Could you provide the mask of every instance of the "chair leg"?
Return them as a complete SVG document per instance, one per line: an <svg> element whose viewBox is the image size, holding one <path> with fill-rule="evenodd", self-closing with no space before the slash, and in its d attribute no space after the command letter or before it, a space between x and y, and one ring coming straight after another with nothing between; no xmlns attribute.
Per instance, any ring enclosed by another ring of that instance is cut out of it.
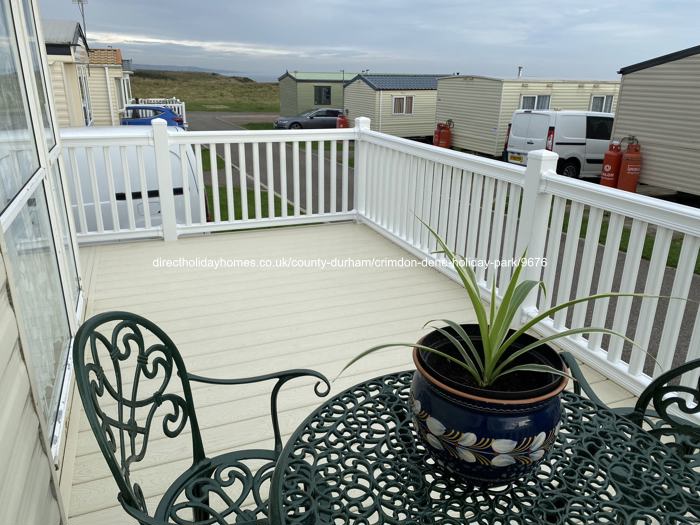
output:
<svg viewBox="0 0 700 525"><path fill-rule="evenodd" d="M205 522L210 518L209 513L205 510L196 506L193 510L193 518L195 523ZM209 498L205 495L201 485L197 484L193 489L194 495L198 498L202 497L201 502L204 505L209 505Z"/></svg>

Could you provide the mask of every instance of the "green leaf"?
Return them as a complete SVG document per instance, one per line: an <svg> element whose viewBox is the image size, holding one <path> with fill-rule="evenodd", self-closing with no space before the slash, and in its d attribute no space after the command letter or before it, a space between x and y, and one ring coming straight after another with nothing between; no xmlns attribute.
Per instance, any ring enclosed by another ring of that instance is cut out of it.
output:
<svg viewBox="0 0 700 525"><path fill-rule="evenodd" d="M477 368L473 361L466 351L457 338L456 338L446 330L440 327L433 327L451 342L457 349L467 365L474 370L477 370ZM478 380L478 384L481 384L480 374L479 376L474 378Z"/></svg>
<svg viewBox="0 0 700 525"><path fill-rule="evenodd" d="M520 349L509 356L501 362L495 372L500 373L508 364L516 359L520 356L538 347L560 338L578 334L593 333L600 333L617 336L622 338L633 345L643 350L641 346L631 339L620 333L610 329L593 327L571 329L540 339Z"/></svg>
<svg viewBox="0 0 700 525"><path fill-rule="evenodd" d="M472 356L482 374L483 374L484 366L480 354L477 350L476 347L470 337L464 329L457 323L448 319L438 319L429 321L424 326L424 328L432 323L440 321L446 324L454 330L462 339L467 345L472 354Z"/></svg>
<svg viewBox="0 0 700 525"><path fill-rule="evenodd" d="M478 381L480 381L480 377L477 370L471 368L465 363L447 354L426 346L414 343L390 343L375 346L361 353L352 359L349 363L345 365L334 379L335 382L342 374L342 373L358 361L370 354L388 348L397 347L416 348L430 352L440 356L456 364L466 370Z"/></svg>

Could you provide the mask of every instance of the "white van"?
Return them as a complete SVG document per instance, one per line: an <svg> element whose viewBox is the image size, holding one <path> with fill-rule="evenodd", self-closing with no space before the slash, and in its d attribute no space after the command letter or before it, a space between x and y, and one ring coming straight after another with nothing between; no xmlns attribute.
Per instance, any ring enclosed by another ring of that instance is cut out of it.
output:
<svg viewBox="0 0 700 525"><path fill-rule="evenodd" d="M97 218L95 212L99 210L104 230L114 230L111 206L112 198L109 194L109 182L105 166L107 161L111 167L119 225L121 229L128 228L129 220L127 190L131 193L134 211L135 228L144 228L146 224L143 197L140 176L140 164L136 146L129 143L129 138L135 139L150 135L150 128L139 126L121 126L117 127L97 127L67 128L61 130L61 137L64 142L64 155L68 187L76 226L80 233L97 232ZM191 147L185 148L185 156L181 159L179 146L175 145L170 148L171 168L177 223L184 223L186 217L181 166L184 162L184 172L187 178L191 215L195 221L200 219L199 195L203 190L198 184L195 170L196 160ZM161 226L160 204L153 146L143 146L143 163L150 221L152 226ZM112 146L106 146L107 157L102 147L93 148L92 159L88 155L85 147L74 148L75 167L67 152L71 142L89 143L91 137L109 138L113 134L115 138ZM129 174L130 189L126 189L122 164L120 142L124 144ZM80 187L85 217L86 232L81 231L77 193ZM100 205L96 208L93 185L90 176L90 168L93 163L96 174L96 189ZM168 128L169 133L187 133L180 128ZM77 173L72 172L76 167Z"/></svg>
<svg viewBox="0 0 700 525"><path fill-rule="evenodd" d="M506 141L505 149L507 162L526 165L528 151L547 149L560 155L556 173L570 177L599 177L602 166L602 162L611 138L614 118L614 114L588 111L516 110L513 115Z"/></svg>

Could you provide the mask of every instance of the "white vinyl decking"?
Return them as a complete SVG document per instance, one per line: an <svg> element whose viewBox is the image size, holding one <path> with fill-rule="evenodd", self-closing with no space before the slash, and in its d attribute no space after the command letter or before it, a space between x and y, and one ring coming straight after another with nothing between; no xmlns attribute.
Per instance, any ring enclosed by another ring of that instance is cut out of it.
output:
<svg viewBox="0 0 700 525"><path fill-rule="evenodd" d="M338 224L250 231L185 238L175 242L149 241L81 248L84 283L88 296L88 316L110 310L126 310L149 317L168 333L179 348L190 372L217 377L243 377L292 368L315 368L333 379L349 358L378 343L416 341L426 320L448 317L456 321L469 321L470 315L461 286L430 268L263 268L209 269L157 268L159 259L239 260L410 258L406 252L366 227L351 223ZM272 433L269 418L269 384L236 387L195 385L193 394L207 454L212 455L239 448L271 447ZM68 507L71 525L108 525L133 523L118 505L116 487L84 417L81 413ZM154 508L169 483L189 465L190 449L163 439L149 443L148 460L138 474L150 508ZM387 372L411 368L410 350L389 350L359 362L333 384L332 395L357 382ZM289 382L281 396L280 419L283 434L288 435L320 401L313 394L310 381ZM591 369L584 367L599 396L612 405L630 405L630 394Z"/></svg>

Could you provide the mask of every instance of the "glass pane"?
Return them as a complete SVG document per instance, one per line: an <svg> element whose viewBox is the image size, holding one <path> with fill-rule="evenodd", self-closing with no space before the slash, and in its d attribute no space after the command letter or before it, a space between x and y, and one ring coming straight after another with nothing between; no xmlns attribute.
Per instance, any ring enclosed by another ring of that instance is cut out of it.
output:
<svg viewBox="0 0 700 525"><path fill-rule="evenodd" d="M44 126L47 145L50 150L55 144L55 139L52 126L45 79L40 57L40 46L37 37L37 33L30 0L22 0L23 8L27 32L31 53L31 64L38 93L41 110L42 121Z"/></svg>
<svg viewBox="0 0 700 525"><path fill-rule="evenodd" d="M395 98L394 99L393 108L393 112L397 114L403 114L404 112L404 98L402 97L397 97Z"/></svg>
<svg viewBox="0 0 700 525"><path fill-rule="evenodd" d="M68 270L67 278L70 287L69 294L73 305L73 309L77 308L80 284L77 270L76 259L71 238L67 216L67 209L64 197L62 182L57 164L54 164L51 169L50 174L56 206L59 215L58 219L59 235L61 239L65 261L64 267Z"/></svg>
<svg viewBox="0 0 700 525"><path fill-rule="evenodd" d="M7 251L6 255L12 268L12 277L16 292L13 298L16 314L24 321L26 349L30 356L39 391L39 401L52 427L60 389L56 384L60 381L59 370L62 371L69 343L69 325L59 277L55 247L52 239L46 199L43 188L39 187L13 222L6 234Z"/></svg>
<svg viewBox="0 0 700 525"><path fill-rule="evenodd" d="M537 102L536 109L539 110L545 110L549 109L550 101L550 96L548 95L541 95L537 97Z"/></svg>
<svg viewBox="0 0 700 525"><path fill-rule="evenodd" d="M410 96L406 97L406 102L405 113L408 114L412 114L413 112L413 96Z"/></svg>
<svg viewBox="0 0 700 525"><path fill-rule="evenodd" d="M611 112L612 109L613 97L612 95L609 95L605 97L605 101L604 112Z"/></svg>
<svg viewBox="0 0 700 525"><path fill-rule="evenodd" d="M529 110L535 109L536 96L523 96L522 99L522 109L531 109Z"/></svg>
<svg viewBox="0 0 700 525"><path fill-rule="evenodd" d="M598 112L599 112L603 111L604 97L596 96L592 98L591 111Z"/></svg>
<svg viewBox="0 0 700 525"><path fill-rule="evenodd" d="M3 210L39 167L38 156L30 123L24 87L19 75L19 59L14 35L6 2L1 2L0 7L0 210Z"/></svg>

